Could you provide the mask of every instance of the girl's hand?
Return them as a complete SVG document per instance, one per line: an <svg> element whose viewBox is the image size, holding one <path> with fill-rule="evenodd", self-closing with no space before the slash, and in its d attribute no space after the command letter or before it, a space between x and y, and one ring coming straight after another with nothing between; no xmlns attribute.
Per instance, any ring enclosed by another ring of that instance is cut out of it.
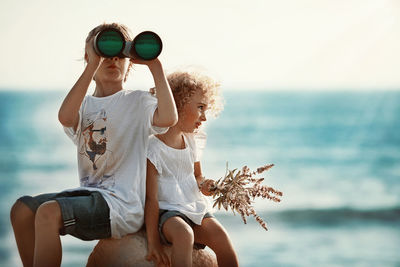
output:
<svg viewBox="0 0 400 267"><path fill-rule="evenodd" d="M215 186L215 181L211 179L205 179L200 185L200 189L203 194L207 196L211 196L212 194L211 188L214 186Z"/></svg>
<svg viewBox="0 0 400 267"><path fill-rule="evenodd" d="M160 243L156 244L152 244L148 243L148 252L146 256L146 260L149 261L153 261L157 267L160 266L170 266L170 262L169 258L166 253L165 253L161 244Z"/></svg>

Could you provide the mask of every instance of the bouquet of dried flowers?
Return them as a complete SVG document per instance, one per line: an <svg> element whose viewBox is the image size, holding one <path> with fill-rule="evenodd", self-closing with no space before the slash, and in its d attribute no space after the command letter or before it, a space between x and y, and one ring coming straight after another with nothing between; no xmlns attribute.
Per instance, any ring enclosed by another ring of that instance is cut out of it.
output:
<svg viewBox="0 0 400 267"><path fill-rule="evenodd" d="M215 199L213 207L217 206L219 210L222 206L227 211L230 207L233 213L238 212L241 216L245 224L247 223L246 216L254 216L257 222L266 230L268 230L265 223L260 216L258 216L252 204L255 198L258 197L271 200L275 202L280 202L280 197L282 196L282 192L278 191L273 188L261 184L264 178L255 178L254 176L262 173L268 170L274 166L275 165L271 164L260 167L255 171L251 172L249 168L245 166L240 170L235 169L233 170L228 170L228 166L224 177L214 182L213 180L206 180L204 184L207 186L208 195L210 195ZM207 183L207 181L212 181L211 183Z"/></svg>

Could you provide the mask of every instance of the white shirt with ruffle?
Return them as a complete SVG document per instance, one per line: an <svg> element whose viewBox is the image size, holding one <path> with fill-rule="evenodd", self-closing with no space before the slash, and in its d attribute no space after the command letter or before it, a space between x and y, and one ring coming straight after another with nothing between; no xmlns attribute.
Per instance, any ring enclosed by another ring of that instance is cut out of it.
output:
<svg viewBox="0 0 400 267"><path fill-rule="evenodd" d="M206 212L210 211L209 203L205 196L199 190L194 174L194 162L199 161L201 152L204 147L206 139L206 135L202 132L197 134L188 133L184 133L185 149L177 149L170 147L155 136L149 137L149 143L147 157L155 167L158 173L158 193L159 209L175 210L184 214L195 223L200 225L203 218Z"/></svg>

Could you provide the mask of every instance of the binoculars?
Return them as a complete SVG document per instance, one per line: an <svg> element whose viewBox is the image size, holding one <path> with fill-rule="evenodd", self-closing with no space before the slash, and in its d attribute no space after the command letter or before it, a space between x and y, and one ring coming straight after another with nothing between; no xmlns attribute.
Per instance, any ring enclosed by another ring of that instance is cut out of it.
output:
<svg viewBox="0 0 400 267"><path fill-rule="evenodd" d="M95 36L94 41L94 49L96 53L100 56L108 58L113 57L118 57L122 58L127 57L134 59L151 60L157 58L160 54L162 50L162 42L160 38L156 33L149 31L145 31L139 34L135 37L133 41L126 41L123 35L119 30L113 28L109 28L101 31Z"/></svg>

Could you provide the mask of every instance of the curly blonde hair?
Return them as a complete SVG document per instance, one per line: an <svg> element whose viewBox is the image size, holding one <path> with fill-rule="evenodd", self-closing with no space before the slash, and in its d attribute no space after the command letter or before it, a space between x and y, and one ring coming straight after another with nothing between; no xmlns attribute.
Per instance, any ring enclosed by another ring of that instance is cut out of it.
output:
<svg viewBox="0 0 400 267"><path fill-rule="evenodd" d="M221 93L221 87L220 83L216 81L209 76L198 71L175 71L167 76L168 82L172 91L179 115L181 113L185 104L189 102L190 97L199 89L208 100L208 108L207 112L213 116L213 117L217 117L223 109L223 99Z"/></svg>

